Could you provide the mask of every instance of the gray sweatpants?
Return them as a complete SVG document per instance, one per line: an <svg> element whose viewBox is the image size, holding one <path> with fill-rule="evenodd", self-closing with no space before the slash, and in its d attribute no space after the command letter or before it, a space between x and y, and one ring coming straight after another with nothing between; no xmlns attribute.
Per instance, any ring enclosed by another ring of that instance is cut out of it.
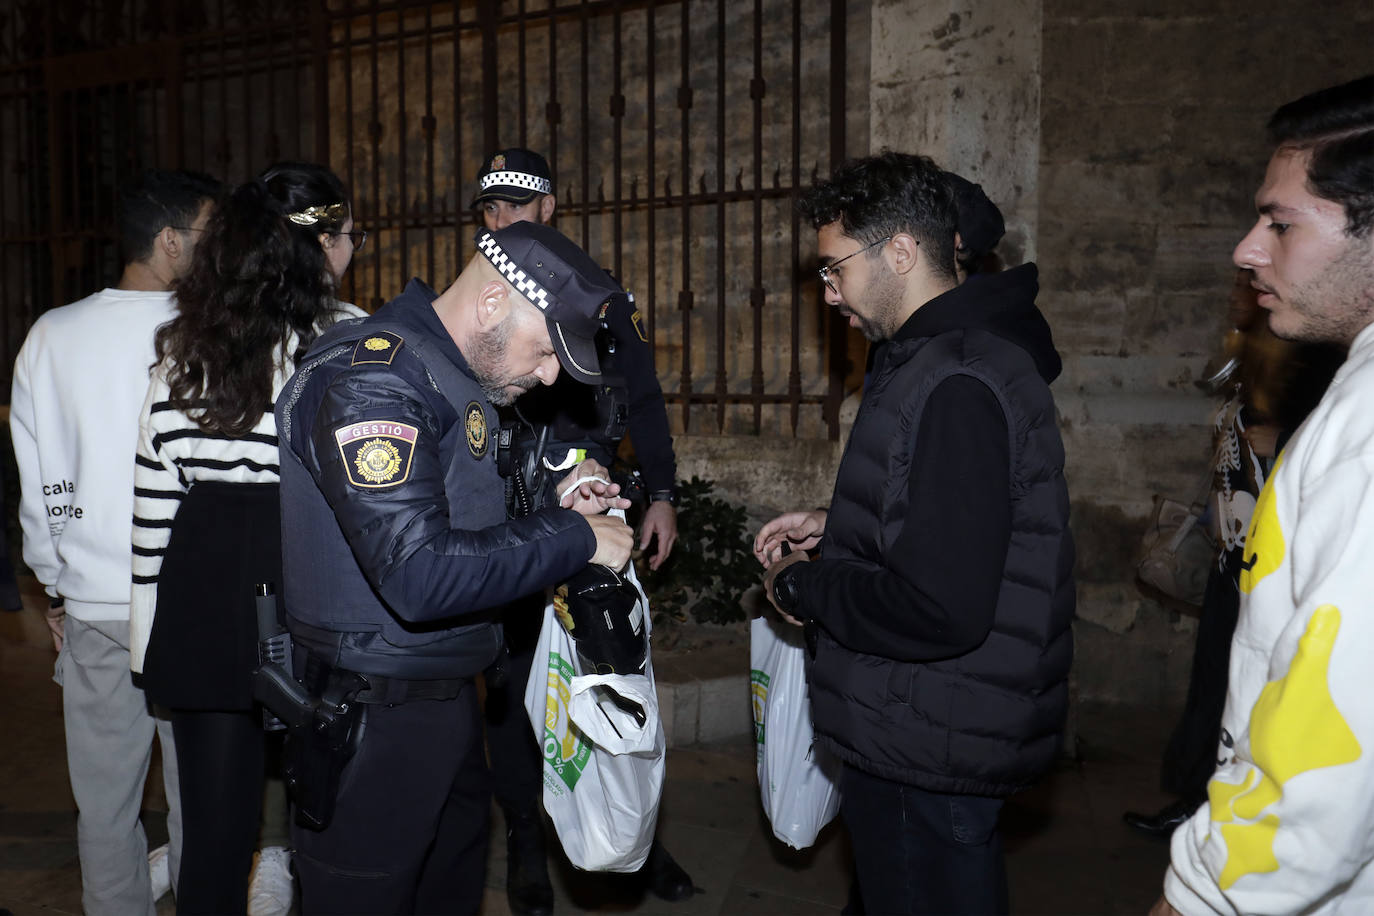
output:
<svg viewBox="0 0 1374 916"><path fill-rule="evenodd" d="M64 642L55 666L55 679L62 687L69 776L78 811L78 845L83 887L82 905L86 916L152 916L156 911L150 888L146 836L139 818L155 730L161 743L164 780L169 809L170 865L175 886L181 848L180 801L171 723L150 716L144 693L132 684L127 621L84 621L68 616L64 624Z"/></svg>

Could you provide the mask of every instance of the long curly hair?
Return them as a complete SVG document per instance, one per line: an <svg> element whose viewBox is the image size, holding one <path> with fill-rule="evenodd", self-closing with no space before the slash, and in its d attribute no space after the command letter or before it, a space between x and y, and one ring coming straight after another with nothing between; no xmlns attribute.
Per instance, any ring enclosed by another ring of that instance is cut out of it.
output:
<svg viewBox="0 0 1374 916"><path fill-rule="evenodd" d="M319 236L339 232L349 217L349 202L342 182L326 166L293 162L274 165L257 178L235 189L216 209L194 253L190 270L175 286L178 314L158 331L155 339L158 362L167 361L171 406L184 412L206 433L239 437L248 433L271 406L274 371L292 366L302 357L336 308L335 281L329 270ZM293 334L297 343L293 354L284 353Z"/></svg>

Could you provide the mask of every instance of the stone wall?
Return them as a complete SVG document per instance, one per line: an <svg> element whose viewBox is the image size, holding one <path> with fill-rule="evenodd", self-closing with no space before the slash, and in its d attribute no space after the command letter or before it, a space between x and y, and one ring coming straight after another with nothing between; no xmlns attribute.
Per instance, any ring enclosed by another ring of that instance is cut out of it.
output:
<svg viewBox="0 0 1374 916"><path fill-rule="evenodd" d="M1001 252L1008 264L1037 259L1042 271L1041 306L1055 331L1066 369L1054 386L1065 437L1078 561L1077 690L1083 698L1154 704L1182 702L1196 624L1136 594L1132 560L1155 493L1189 494L1208 459L1211 400L1193 385L1224 330L1225 299L1232 280L1231 250L1254 219L1251 201L1268 155L1262 126L1274 107L1300 94L1368 72L1374 9L1366 0L1332 0L1321 14L1282 2L1197 4L1171 0L998 0L931 3L875 0L871 10L869 147L919 151L983 184L1006 213L1009 230ZM686 439L679 444L685 470L711 476L755 510L824 504L840 451L838 443Z"/></svg>
<svg viewBox="0 0 1374 916"><path fill-rule="evenodd" d="M1374 7L1364 0L1332 0L1317 18L1310 8L1280 2L1199 4L1168 0L1045 0L1043 5L1038 246L1043 288L1041 300L1065 358L1065 374L1055 387L1065 432L1079 563L1078 683L1081 695L1150 703L1182 699L1195 625L1136 595L1130 561L1154 493L1189 494L1208 458L1211 400L1193 385L1224 330L1225 301L1234 276L1230 252L1254 220L1252 199L1269 154L1262 129L1274 107L1303 93L1369 72Z"/></svg>

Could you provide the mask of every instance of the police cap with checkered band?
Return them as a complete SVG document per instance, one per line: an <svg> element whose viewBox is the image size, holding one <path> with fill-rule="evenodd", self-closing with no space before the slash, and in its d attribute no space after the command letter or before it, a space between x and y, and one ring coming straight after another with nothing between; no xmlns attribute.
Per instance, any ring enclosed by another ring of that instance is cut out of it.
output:
<svg viewBox="0 0 1374 916"><path fill-rule="evenodd" d="M496 152L485 161L477 176L478 192L469 206L475 207L486 200L503 200L523 205L539 195L552 193L551 173L547 160L541 155L525 148L510 148Z"/></svg>
<svg viewBox="0 0 1374 916"><path fill-rule="evenodd" d="M577 245L553 227L527 221L520 221L498 230L479 229L475 239L478 250L515 290L544 313L553 345L562 366L574 379L589 384L599 384L602 378L595 340L603 305L612 297L622 292L606 272Z"/></svg>

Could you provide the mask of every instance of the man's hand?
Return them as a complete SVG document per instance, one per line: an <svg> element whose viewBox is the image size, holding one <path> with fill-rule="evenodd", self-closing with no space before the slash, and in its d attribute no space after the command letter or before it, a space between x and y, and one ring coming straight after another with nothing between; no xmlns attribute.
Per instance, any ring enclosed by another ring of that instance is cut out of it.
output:
<svg viewBox="0 0 1374 916"><path fill-rule="evenodd" d="M65 604L63 600L59 598L45 612L46 621L52 635L55 650L60 652L64 639Z"/></svg>
<svg viewBox="0 0 1374 916"><path fill-rule="evenodd" d="M610 482L609 472L593 459L586 459L575 467L557 486L560 507L572 509L586 516L597 515L609 509L627 509L630 505L630 500L618 496L621 486Z"/></svg>
<svg viewBox="0 0 1374 916"><path fill-rule="evenodd" d="M639 541L639 550L645 550L653 538L657 541L656 551L649 559L649 570L657 570L670 554L678 536L675 506L665 500L658 500L650 503L644 514Z"/></svg>
<svg viewBox="0 0 1374 916"><path fill-rule="evenodd" d="M606 566L616 570L622 569L629 560L634 541L633 531L622 519L604 515L591 515L586 518L596 539L596 549L589 562Z"/></svg>
<svg viewBox="0 0 1374 916"><path fill-rule="evenodd" d="M753 553L762 566L776 564L783 554L782 545L786 542L795 553L807 551L817 544L825 528L827 513L821 510L805 512L792 512L781 515L764 525L757 534L753 544Z"/></svg>
<svg viewBox="0 0 1374 916"><path fill-rule="evenodd" d="M786 568L801 562L806 562L810 559L803 550L796 550L769 566L763 577L763 589L765 596L775 609L783 620L795 626L802 626L803 622L778 606L774 598L773 583L779 573Z"/></svg>
<svg viewBox="0 0 1374 916"><path fill-rule="evenodd" d="M1182 916L1167 900L1162 893L1159 898L1149 911L1148 916Z"/></svg>

